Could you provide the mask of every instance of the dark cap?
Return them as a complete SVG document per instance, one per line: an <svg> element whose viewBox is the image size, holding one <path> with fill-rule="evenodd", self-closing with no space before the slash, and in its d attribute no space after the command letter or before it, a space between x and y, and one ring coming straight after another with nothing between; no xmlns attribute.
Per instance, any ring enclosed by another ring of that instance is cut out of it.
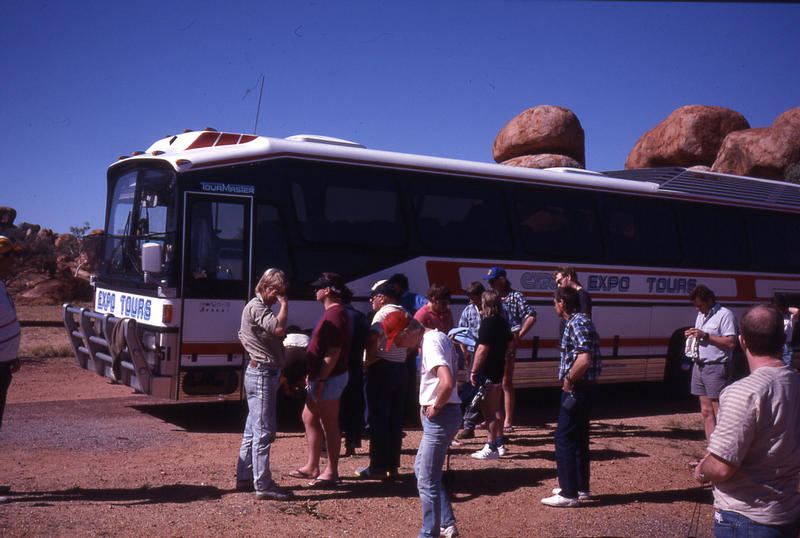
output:
<svg viewBox="0 0 800 538"><path fill-rule="evenodd" d="M370 292L370 296L373 297L380 294L395 298L397 297L397 291L394 285L387 280L381 280L374 284Z"/></svg>
<svg viewBox="0 0 800 538"><path fill-rule="evenodd" d="M330 288L334 293L341 294L345 291L346 283L341 275L334 273L323 273L320 277L309 284L314 288L319 289Z"/></svg>

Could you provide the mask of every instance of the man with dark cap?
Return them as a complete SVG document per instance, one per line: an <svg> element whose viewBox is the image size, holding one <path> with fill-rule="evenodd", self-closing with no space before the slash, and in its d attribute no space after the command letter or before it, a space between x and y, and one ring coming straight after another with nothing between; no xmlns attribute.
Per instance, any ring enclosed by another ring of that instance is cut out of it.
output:
<svg viewBox="0 0 800 538"><path fill-rule="evenodd" d="M402 312L409 315L398 303L397 287L385 280L381 280L373 286L370 295L370 302L375 313L367 338L364 367L366 371L366 395L370 435L369 466L357 470L355 475L365 478L390 478L396 475L400 462L400 452L402 444L402 429L408 380L408 372L405 365L408 348L396 346L389 347L382 323L390 312Z"/></svg>

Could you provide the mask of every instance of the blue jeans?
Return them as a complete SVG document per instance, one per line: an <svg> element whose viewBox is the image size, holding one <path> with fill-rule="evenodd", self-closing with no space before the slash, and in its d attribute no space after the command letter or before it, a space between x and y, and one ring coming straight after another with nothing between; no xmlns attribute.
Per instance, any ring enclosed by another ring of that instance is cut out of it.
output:
<svg viewBox="0 0 800 538"><path fill-rule="evenodd" d="M394 472L399 468L402 443L402 430L405 406L406 387L408 382L408 373L404 362L392 362L385 360L378 360L367 369L367 380L366 391L370 430L370 470L378 473L390 471Z"/></svg>
<svg viewBox="0 0 800 538"><path fill-rule="evenodd" d="M736 537L749 538L796 538L800 529L800 522L796 522L788 524L776 526L772 526L758 523L738 513L730 511L719 510L715 513L714 532L714 536L718 538L732 538Z"/></svg>
<svg viewBox="0 0 800 538"><path fill-rule="evenodd" d="M272 484L269 458L271 445L276 436L276 401L280 369L259 365L258 367L248 366L245 373L244 384L248 406L248 413L237 465L237 481L253 480L256 493L268 490Z"/></svg>
<svg viewBox="0 0 800 538"><path fill-rule="evenodd" d="M445 527L456 524L448 493L442 484L442 469L450 442L458 431L461 417L459 404L448 404L431 419L422 415L423 434L415 461L415 472L417 479L417 484L422 506L422 527L418 537L434 537L439 536L440 527Z"/></svg>
<svg viewBox="0 0 800 538"><path fill-rule="evenodd" d="M568 396L566 392L561 392L561 401L562 405L559 409L558 424L554 435L558 477L562 496L570 498L578 498L578 491L589 492L589 473L590 469L589 454L589 433L591 404L590 387L584 386L576 386L573 391L576 401L575 405L569 410L564 409L563 402Z"/></svg>

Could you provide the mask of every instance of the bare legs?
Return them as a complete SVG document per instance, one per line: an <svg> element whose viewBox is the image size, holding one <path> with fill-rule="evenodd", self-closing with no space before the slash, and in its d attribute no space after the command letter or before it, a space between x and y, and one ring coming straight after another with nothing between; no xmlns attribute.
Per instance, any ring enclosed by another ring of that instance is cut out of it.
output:
<svg viewBox="0 0 800 538"><path fill-rule="evenodd" d="M337 480L339 476L338 465L341 441L340 442L339 417L340 397L330 400L316 401L309 395L302 415L305 428L308 447L308 457L306 465L299 469L302 473L322 479L331 480ZM328 464L321 474L319 464L323 438L327 440Z"/></svg>

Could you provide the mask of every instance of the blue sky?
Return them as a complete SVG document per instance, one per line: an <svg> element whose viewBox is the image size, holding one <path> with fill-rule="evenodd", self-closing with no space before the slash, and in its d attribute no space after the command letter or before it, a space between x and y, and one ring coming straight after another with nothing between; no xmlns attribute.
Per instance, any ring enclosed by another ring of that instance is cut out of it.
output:
<svg viewBox="0 0 800 538"><path fill-rule="evenodd" d="M628 2L440 1L294 1L218 2L3 2L0 6L0 120L7 132L0 150L1 204L18 209L17 225L26 220L62 232L85 221L102 228L105 198L105 170L119 156L146 149L153 141L186 128L253 132L261 74L266 78L257 134L282 137L305 132L352 139L372 148L491 162L491 144L501 128L514 116L533 105L561 105L575 111L586 133L587 168L598 170L620 169L637 139L680 105L701 104L729 107L743 114L753 127L767 126L783 111L800 105L800 4Z"/></svg>

